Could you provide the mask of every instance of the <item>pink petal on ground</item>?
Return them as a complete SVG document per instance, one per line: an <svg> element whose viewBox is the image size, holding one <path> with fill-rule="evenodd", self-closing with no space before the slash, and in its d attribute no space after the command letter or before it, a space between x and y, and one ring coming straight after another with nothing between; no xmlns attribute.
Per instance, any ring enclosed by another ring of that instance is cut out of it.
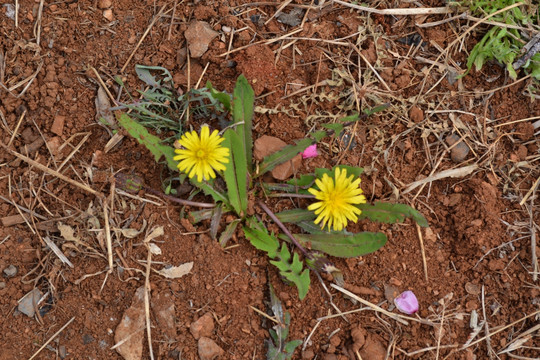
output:
<svg viewBox="0 0 540 360"><path fill-rule="evenodd" d="M318 156L317 149L317 145L315 144L308 146L302 154L303 159L312 158Z"/></svg>
<svg viewBox="0 0 540 360"><path fill-rule="evenodd" d="M395 298L394 301L395 305L399 311L410 315L418 311L419 307L418 301L415 295L412 291L408 290L409 291L405 291Z"/></svg>

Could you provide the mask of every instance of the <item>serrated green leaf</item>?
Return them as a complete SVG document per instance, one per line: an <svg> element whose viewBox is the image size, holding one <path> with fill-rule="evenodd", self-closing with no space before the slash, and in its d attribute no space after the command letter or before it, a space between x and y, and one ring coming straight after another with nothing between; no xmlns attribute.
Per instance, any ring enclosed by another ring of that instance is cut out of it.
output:
<svg viewBox="0 0 540 360"><path fill-rule="evenodd" d="M127 114L123 113L116 117L118 122L133 138L134 138L141 144L145 146L154 156L156 163L163 157L165 157L169 170L178 171L178 162L173 159L175 155L174 149L173 147L162 144L161 139L156 136L149 133L147 129L136 121L132 119Z"/></svg>
<svg viewBox="0 0 540 360"><path fill-rule="evenodd" d="M351 235L341 234L294 234L295 238L304 246L310 245L312 250L316 250L332 256L346 258L362 256L373 252L384 246L387 240L386 235L382 233L362 232Z"/></svg>
<svg viewBox="0 0 540 360"><path fill-rule="evenodd" d="M272 259L277 257L279 249L279 241L275 237L268 234L267 232L243 226L243 229L246 237L250 242L253 246L259 250L265 251L268 255Z"/></svg>
<svg viewBox="0 0 540 360"><path fill-rule="evenodd" d="M294 253L291 260L291 255L285 243L283 243L280 251L279 252L279 260L270 260L270 262L280 270L280 275L289 281L295 284L298 290L300 301L306 296L309 289L310 282L309 271L306 267L302 272L303 264L299 259L299 254Z"/></svg>
<svg viewBox="0 0 540 360"><path fill-rule="evenodd" d="M254 92L247 79L241 74L237 80L233 95L233 102L232 106L233 118L233 122L240 125L236 125L236 132L240 137L246 159L248 172L251 172L252 162L252 148L253 144L252 133L252 122L254 110Z"/></svg>
<svg viewBox="0 0 540 360"><path fill-rule="evenodd" d="M247 225L243 227L246 238L250 241L253 246L260 250L267 252L270 259L270 263L277 267L280 271L280 275L292 283L297 287L299 294L299 298L303 299L306 295L309 289L310 282L309 269L307 268L302 271L304 265L297 253L291 254L284 242L280 249L278 239L274 235L270 235L264 225L254 218L248 218Z"/></svg>
<svg viewBox="0 0 540 360"><path fill-rule="evenodd" d="M191 179L191 183L200 189L207 195L211 196L214 200L216 202L221 202L230 207L230 203L229 200L226 195L225 195L219 191L214 188L211 183L207 182L198 182L195 177Z"/></svg>
<svg viewBox="0 0 540 360"><path fill-rule="evenodd" d="M358 205L356 206L362 210L362 214L360 214L359 219L366 218L371 220L390 224L404 221L406 217L412 218L419 226L428 227L429 225L426 219L421 213L409 206L404 204L397 204L378 202L373 205L367 203Z"/></svg>

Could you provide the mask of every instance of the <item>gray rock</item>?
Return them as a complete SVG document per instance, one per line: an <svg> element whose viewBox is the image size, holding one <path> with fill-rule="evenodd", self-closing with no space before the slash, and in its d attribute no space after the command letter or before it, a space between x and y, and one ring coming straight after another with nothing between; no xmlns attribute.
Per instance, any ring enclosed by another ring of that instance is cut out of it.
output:
<svg viewBox="0 0 540 360"><path fill-rule="evenodd" d="M33 317L35 313L35 310L39 301L42 296L41 290L35 288L28 293L22 298L19 300L18 311L30 317Z"/></svg>
<svg viewBox="0 0 540 360"><path fill-rule="evenodd" d="M190 53L192 58L198 58L202 56L208 49L208 45L213 39L219 35L219 33L213 30L211 26L207 22L201 21L195 21L190 24L185 32L185 36L188 43Z"/></svg>
<svg viewBox="0 0 540 360"><path fill-rule="evenodd" d="M3 270L5 277L9 278L17 275L18 271L17 267L11 264Z"/></svg>

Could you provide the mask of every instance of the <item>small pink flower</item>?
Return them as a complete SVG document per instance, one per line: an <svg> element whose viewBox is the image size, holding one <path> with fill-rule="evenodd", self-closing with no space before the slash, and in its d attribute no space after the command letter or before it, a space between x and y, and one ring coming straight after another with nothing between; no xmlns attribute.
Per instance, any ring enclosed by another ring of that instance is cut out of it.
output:
<svg viewBox="0 0 540 360"><path fill-rule="evenodd" d="M308 146L302 154L303 159L312 158L318 156L317 149L317 145L315 144Z"/></svg>
<svg viewBox="0 0 540 360"><path fill-rule="evenodd" d="M394 299L394 303L398 310L406 314L413 314L418 311L419 307L418 301L415 295L412 291L409 290L402 293Z"/></svg>

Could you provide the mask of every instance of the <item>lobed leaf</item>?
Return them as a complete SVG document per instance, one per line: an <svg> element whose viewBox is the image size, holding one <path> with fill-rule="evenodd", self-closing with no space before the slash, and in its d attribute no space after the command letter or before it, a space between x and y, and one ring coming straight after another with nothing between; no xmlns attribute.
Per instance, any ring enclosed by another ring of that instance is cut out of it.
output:
<svg viewBox="0 0 540 360"><path fill-rule="evenodd" d="M178 171L178 162L173 159L175 153L173 147L162 144L161 139L154 135L150 134L146 128L133 119L131 119L127 114L123 113L117 116L118 123L134 138L141 144L143 144L154 156L156 163L163 157L165 157L169 170Z"/></svg>

